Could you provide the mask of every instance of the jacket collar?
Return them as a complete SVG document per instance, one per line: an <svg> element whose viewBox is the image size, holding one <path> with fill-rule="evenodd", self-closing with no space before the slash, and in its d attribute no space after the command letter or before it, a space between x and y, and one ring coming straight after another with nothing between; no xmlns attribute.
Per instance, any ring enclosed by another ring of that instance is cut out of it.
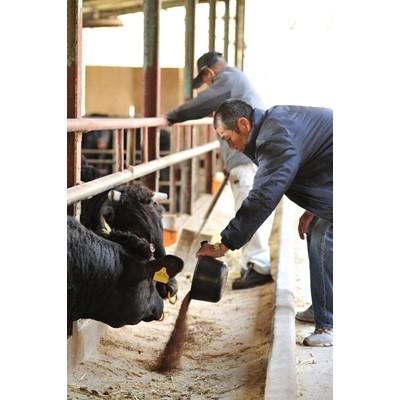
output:
<svg viewBox="0 0 400 400"><path fill-rule="evenodd" d="M255 108L253 112L251 120L252 120L252 127L249 133L247 144L243 152L250 158L253 160L255 159L256 145L256 140L261 126L267 114L267 112L261 109Z"/></svg>

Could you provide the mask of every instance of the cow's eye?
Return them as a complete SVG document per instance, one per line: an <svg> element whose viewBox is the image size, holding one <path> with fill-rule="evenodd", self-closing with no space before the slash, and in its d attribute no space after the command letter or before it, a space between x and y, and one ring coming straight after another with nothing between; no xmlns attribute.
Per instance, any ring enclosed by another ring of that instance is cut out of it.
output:
<svg viewBox="0 0 400 400"><path fill-rule="evenodd" d="M112 208L110 207L105 207L102 212L102 215L107 222L109 223L113 221L114 217L114 212Z"/></svg>

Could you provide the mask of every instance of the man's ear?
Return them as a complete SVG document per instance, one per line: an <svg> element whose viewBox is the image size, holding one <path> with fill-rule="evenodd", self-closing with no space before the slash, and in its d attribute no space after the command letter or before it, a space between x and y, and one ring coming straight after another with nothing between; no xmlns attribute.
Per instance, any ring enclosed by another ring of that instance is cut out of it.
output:
<svg viewBox="0 0 400 400"><path fill-rule="evenodd" d="M243 117L239 117L237 121L237 126L238 130L241 135L245 135L247 137L251 129L251 124L249 120L247 118Z"/></svg>
<svg viewBox="0 0 400 400"><path fill-rule="evenodd" d="M159 274L155 276L155 280L165 283L167 283L162 281L173 277L180 272L183 268L184 264L183 260L178 257L171 255L167 255L158 259L148 262L146 268L150 269L150 273Z"/></svg>

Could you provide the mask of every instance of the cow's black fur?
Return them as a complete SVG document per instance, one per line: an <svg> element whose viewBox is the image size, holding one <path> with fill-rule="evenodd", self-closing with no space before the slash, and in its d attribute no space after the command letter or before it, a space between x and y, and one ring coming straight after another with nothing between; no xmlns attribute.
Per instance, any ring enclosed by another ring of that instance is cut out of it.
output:
<svg viewBox="0 0 400 400"><path fill-rule="evenodd" d="M162 216L163 208L157 203L152 200L153 192L140 184L130 183L115 188L121 192L121 199L117 202L108 199L108 192L102 193L82 202L81 223L98 234L110 240L120 244L130 253L138 254L149 259L152 255L156 258L166 255L163 245L162 226ZM178 286L175 278L171 278L167 284L157 282L157 288L162 298L167 298L168 291L172 297L178 292ZM81 180L85 182L100 177L100 173L94 166L82 165ZM111 231L108 235L103 233L102 216L111 227ZM150 242L155 246L154 255L150 250Z"/></svg>
<svg viewBox="0 0 400 400"><path fill-rule="evenodd" d="M93 232L87 229L73 218L68 216L68 319L69 323L80 318L89 318L103 322L113 327L120 327L127 324L136 324L142 321L152 321L161 317L163 310L163 302L156 288L153 279L154 273L162 267L166 268L169 276L172 277L183 269L183 261L177 257L170 255L151 261L141 256L126 251L124 247L119 244L100 237Z"/></svg>

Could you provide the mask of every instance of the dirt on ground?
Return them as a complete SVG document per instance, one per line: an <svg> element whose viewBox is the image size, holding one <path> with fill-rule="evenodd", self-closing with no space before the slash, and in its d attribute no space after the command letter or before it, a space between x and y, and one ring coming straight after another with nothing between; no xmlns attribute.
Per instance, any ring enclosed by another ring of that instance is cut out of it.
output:
<svg viewBox="0 0 400 400"><path fill-rule="evenodd" d="M238 251L228 253L224 260L229 268L228 282L222 299L217 303L192 300L187 313L188 336L184 346L180 369L173 373L163 374L152 371L171 334L183 299L190 288L193 271L184 271L178 275L179 291L179 298L176 305L165 303L165 319L161 322L155 321L117 329L109 328L94 354L89 358L80 363L68 379L68 399L120 399L189 400L204 399L259 400L264 399L264 394L267 360L271 339L271 322L273 313L275 292L275 282L257 288L235 291L230 290L232 281L239 276L240 266ZM220 204L212 220L218 234L232 216L229 212L229 192L219 200ZM275 274L278 243L278 230L276 222L270 242L272 253L272 270Z"/></svg>

